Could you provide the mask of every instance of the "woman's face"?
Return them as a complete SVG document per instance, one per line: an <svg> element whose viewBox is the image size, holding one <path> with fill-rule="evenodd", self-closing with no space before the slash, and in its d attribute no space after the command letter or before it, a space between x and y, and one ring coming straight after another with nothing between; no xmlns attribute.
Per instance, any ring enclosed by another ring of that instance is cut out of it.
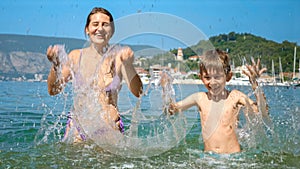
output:
<svg viewBox="0 0 300 169"><path fill-rule="evenodd" d="M110 38L111 38L113 31L110 21L110 17L102 13L98 12L90 16L90 22L88 26L87 28L86 26L86 32L88 35L92 43L103 46L106 46L108 43Z"/></svg>

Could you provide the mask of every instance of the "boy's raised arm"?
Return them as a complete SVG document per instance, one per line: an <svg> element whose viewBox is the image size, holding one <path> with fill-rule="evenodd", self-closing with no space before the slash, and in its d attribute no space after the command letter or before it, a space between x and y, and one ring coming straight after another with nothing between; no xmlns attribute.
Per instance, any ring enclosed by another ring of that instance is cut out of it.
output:
<svg viewBox="0 0 300 169"><path fill-rule="evenodd" d="M195 93L187 97L181 101L180 101L176 103L170 103L169 110L169 112L171 115L177 113L175 112L180 112L185 110L193 106L197 105L197 99L201 99L200 97L200 93Z"/></svg>
<svg viewBox="0 0 300 169"><path fill-rule="evenodd" d="M265 68L260 69L260 59L258 59L256 63L253 58L252 61L252 65L246 65L248 71L244 71L242 72L248 76L248 77L255 95L257 103L257 110L262 113L263 116L268 116L268 107L264 93L260 87L259 86L257 80L267 69Z"/></svg>

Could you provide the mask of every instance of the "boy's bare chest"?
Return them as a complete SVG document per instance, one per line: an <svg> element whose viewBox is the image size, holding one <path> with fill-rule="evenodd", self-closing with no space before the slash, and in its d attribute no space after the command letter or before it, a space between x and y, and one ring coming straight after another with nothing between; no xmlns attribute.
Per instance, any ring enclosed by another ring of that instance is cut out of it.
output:
<svg viewBox="0 0 300 169"><path fill-rule="evenodd" d="M200 110L200 114L202 122L206 123L207 119L212 118L218 119L222 122L224 123L228 123L231 121L236 119L237 112L235 108L234 109L234 104L231 100L227 100L226 98L226 100L218 102L214 102L209 100L205 101L203 101L199 108Z"/></svg>

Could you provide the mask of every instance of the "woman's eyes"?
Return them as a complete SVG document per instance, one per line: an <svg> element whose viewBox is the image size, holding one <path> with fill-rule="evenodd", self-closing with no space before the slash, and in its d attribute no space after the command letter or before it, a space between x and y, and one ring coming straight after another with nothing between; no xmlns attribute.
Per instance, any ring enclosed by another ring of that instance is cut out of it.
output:
<svg viewBox="0 0 300 169"><path fill-rule="evenodd" d="M108 23L105 23L101 24L105 27L107 27L111 25Z"/></svg>
<svg viewBox="0 0 300 169"><path fill-rule="evenodd" d="M107 27L110 26L110 23L105 22L103 23L102 24L103 27ZM102 23L96 22L91 24L93 25L92 26L96 27L100 25Z"/></svg>

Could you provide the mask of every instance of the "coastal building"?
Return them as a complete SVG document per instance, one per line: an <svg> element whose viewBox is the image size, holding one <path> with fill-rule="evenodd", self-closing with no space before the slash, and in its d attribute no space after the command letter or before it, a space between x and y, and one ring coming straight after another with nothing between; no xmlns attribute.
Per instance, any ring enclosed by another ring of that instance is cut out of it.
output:
<svg viewBox="0 0 300 169"><path fill-rule="evenodd" d="M138 75L139 74L149 74L149 72L143 68L141 67L135 67L135 69Z"/></svg>
<svg viewBox="0 0 300 169"><path fill-rule="evenodd" d="M195 55L194 56L190 56L188 59L188 60L193 61L199 61L201 57L202 56Z"/></svg>
<svg viewBox="0 0 300 169"><path fill-rule="evenodd" d="M137 73L139 76L142 82L142 84L146 85L150 83L150 80L149 76L150 78L149 72L141 67L135 67L135 69L137 72Z"/></svg>
<svg viewBox="0 0 300 169"><path fill-rule="evenodd" d="M176 60L179 61L183 61L183 51L181 47L179 47L177 51L177 55Z"/></svg>

